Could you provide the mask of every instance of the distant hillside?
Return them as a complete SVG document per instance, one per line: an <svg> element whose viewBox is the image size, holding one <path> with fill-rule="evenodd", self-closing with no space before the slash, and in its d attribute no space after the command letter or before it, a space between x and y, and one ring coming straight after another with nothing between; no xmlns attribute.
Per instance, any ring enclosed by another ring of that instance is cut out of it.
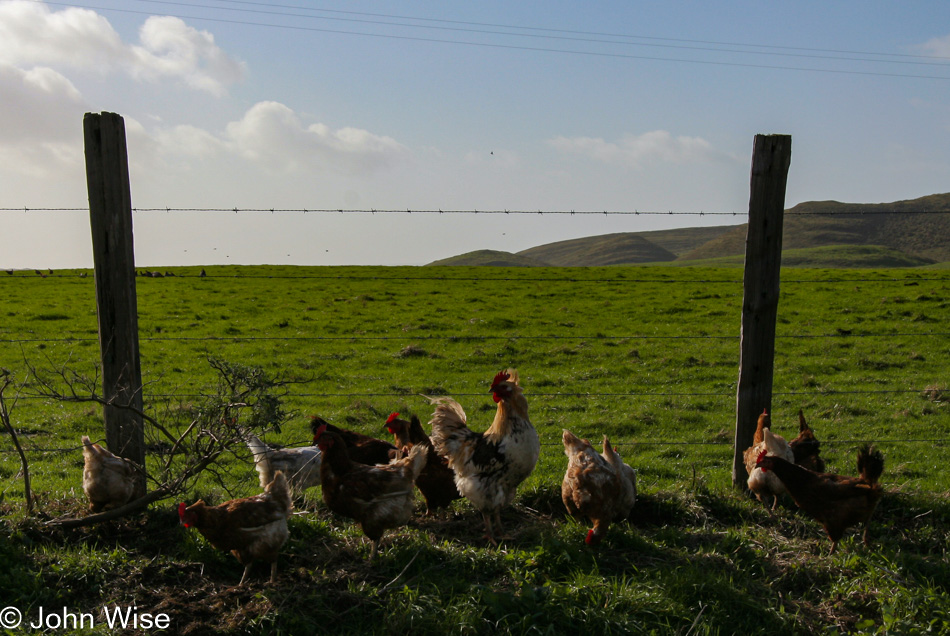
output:
<svg viewBox="0 0 950 636"><path fill-rule="evenodd" d="M857 268L879 268L918 267L932 264L931 260L909 255L899 250L883 246L859 245L838 245L810 248L783 250L782 259L782 267Z"/></svg>
<svg viewBox="0 0 950 636"><path fill-rule="evenodd" d="M930 265L931 261L911 256L891 248L879 246L834 245L813 248L783 249L782 260L782 268L800 267L809 268L876 268L921 267ZM712 267L743 267L745 258L744 253L714 258L690 260L678 260L668 265Z"/></svg>
<svg viewBox="0 0 950 636"><path fill-rule="evenodd" d="M939 213L950 209L950 194L938 194L912 200L875 204L850 204L833 201L805 202L785 211L783 233L783 264L788 266L827 267L903 267L950 262L950 214ZM432 265L564 266L592 266L661 263L691 265L714 262L743 263L747 224L741 225L608 234L556 242L535 247L514 254L487 250L478 251L438 261Z"/></svg>
<svg viewBox="0 0 950 636"><path fill-rule="evenodd" d="M950 209L950 194L939 194L912 200L878 204L849 204L832 201L802 203L786 211L783 229L783 251L837 245L883 246L902 253L908 257L932 263L950 261L950 214L901 214L907 212L930 212ZM747 224L742 224L680 257L681 260L697 260L744 254Z"/></svg>
<svg viewBox="0 0 950 636"><path fill-rule="evenodd" d="M598 266L628 264L675 260L676 255L638 234L632 233L618 233L556 242L521 251L518 255L545 262L555 266Z"/></svg>
<svg viewBox="0 0 950 636"><path fill-rule="evenodd" d="M634 233L642 237L672 253L678 257L734 229L734 225L723 226L684 228L642 232Z"/></svg>
<svg viewBox="0 0 950 636"><path fill-rule="evenodd" d="M514 253L489 250L480 250L437 261L429 265L453 265L460 266L483 265L506 266L582 266L634 264L653 262L670 262L678 257L731 230L737 226L719 226L715 227L686 228L632 233L618 233L568 240L544 245Z"/></svg>
<svg viewBox="0 0 950 636"><path fill-rule="evenodd" d="M428 264L435 266L487 266L510 267L530 267L547 266L551 264L517 254L503 251L487 250L480 250L436 261Z"/></svg>

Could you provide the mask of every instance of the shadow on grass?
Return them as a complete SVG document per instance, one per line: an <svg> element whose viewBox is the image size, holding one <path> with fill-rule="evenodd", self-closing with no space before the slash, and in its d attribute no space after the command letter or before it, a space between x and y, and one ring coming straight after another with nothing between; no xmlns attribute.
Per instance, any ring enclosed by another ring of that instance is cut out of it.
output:
<svg viewBox="0 0 950 636"><path fill-rule="evenodd" d="M693 633L805 634L820 631L869 632L923 625L950 615L950 567L942 557L950 534L950 504L946 498L912 493L889 493L872 518L872 547L866 550L853 529L832 557L821 527L792 507L783 506L775 513L735 492L642 493L628 521L613 525L603 543L593 549L582 542L587 526L566 516L556 488L528 489L502 516L511 537L493 549L484 538L480 515L465 501L430 516L416 516L407 527L387 532L375 563L368 563L369 543L351 522L330 515L320 503L290 520L291 537L280 555L277 584L267 584L267 566L255 567L245 588L234 587L243 569L231 556L212 549L202 538L181 528L170 504L116 523L68 530L50 528L0 507L0 595L27 614L39 606L94 607L133 604L145 611L168 613L178 633L295 633L320 626L334 633L406 633L413 631L456 633Z"/></svg>

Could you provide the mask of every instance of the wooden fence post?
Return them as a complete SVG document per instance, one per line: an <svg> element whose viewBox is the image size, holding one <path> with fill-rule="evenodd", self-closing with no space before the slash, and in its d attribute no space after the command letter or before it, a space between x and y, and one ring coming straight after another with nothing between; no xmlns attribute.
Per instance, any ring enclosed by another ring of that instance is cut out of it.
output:
<svg viewBox="0 0 950 636"><path fill-rule="evenodd" d="M144 469L138 473L136 497L145 494L145 445L144 440L142 382L140 369L130 184L124 120L117 114L104 112L100 114L86 113L83 122L87 182L92 238L103 387L103 396L110 404L104 407L106 442L111 451L134 462Z"/></svg>
<svg viewBox="0 0 950 636"><path fill-rule="evenodd" d="M742 307L739 376L737 394L735 439L732 477L734 487L745 488L748 477L743 458L743 451L751 446L758 416L765 409L771 410L776 321L779 296L784 206L787 177L791 156L791 137L787 135L755 135L751 175L751 189L744 272L744 294Z"/></svg>

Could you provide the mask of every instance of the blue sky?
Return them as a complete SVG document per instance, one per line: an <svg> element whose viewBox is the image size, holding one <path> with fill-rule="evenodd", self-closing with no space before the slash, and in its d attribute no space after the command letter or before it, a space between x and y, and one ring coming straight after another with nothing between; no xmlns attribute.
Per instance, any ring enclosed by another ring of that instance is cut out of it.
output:
<svg viewBox="0 0 950 636"><path fill-rule="evenodd" d="M135 208L418 209L676 211L683 215L541 216L176 212L135 212L136 261L143 267L221 263L418 264L477 249L517 251L552 241L603 233L742 222L748 205L751 149L755 133L790 133L794 139L786 205L812 200L882 203L950 191L950 9L944 2L717 2L398 2L98 1L71 3L0 0L0 207L20 209L0 213L0 267L89 267L92 261L86 213L22 210L86 206L81 124L84 112L112 111L126 118ZM740 216L692 216L699 212L737 212Z"/></svg>

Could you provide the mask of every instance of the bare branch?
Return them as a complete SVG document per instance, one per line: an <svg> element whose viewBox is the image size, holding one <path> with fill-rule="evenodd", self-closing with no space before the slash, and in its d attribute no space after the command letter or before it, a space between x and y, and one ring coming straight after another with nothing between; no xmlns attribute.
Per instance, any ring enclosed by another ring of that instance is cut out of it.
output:
<svg viewBox="0 0 950 636"><path fill-rule="evenodd" d="M27 513L32 514L34 506L34 501L31 488L31 480L28 463L24 452L18 438L16 431L12 425L4 394L7 388L12 384L13 380L10 372L6 369L0 369L0 421L10 435L16 450L20 458L24 479L24 495L26 503Z"/></svg>
<svg viewBox="0 0 950 636"><path fill-rule="evenodd" d="M47 521L46 525L70 528L84 526L120 518L143 509L153 502L174 496L177 491L169 488L158 488L141 497L121 506L106 511L77 518L64 517Z"/></svg>
<svg viewBox="0 0 950 636"><path fill-rule="evenodd" d="M176 403L170 400L163 400L150 409L152 416L120 398L105 399L98 392L98 377L92 380L63 366L44 373L28 363L38 394L49 399L78 403L87 402L131 410L145 421L148 453L157 459L157 475L149 472L148 479L155 486L151 492L115 509L77 519L60 518L47 523L67 527L73 527L112 520L139 511L151 503L187 491L202 474L209 475L230 493L227 482L234 483L226 471L222 472L217 463L226 451L240 457L239 450L246 451L245 440L249 432L259 434L272 428L278 430L287 416L282 407L280 391L284 383L272 379L262 369L210 359L211 365L219 374L216 386L193 403Z"/></svg>

